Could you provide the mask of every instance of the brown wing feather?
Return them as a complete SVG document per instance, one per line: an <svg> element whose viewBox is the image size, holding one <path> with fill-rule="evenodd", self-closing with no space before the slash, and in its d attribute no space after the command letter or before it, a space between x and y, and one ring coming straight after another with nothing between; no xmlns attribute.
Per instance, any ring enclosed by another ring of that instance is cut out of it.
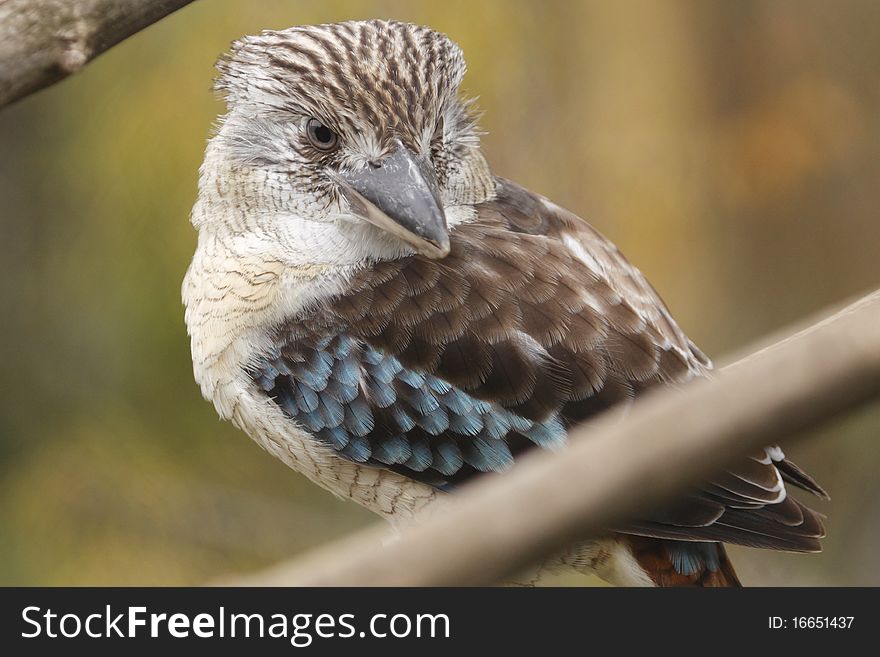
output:
<svg viewBox="0 0 880 657"><path fill-rule="evenodd" d="M347 292L299 322L317 333L324 326L341 326L353 336L398 359L406 367L442 378L474 397L496 404L536 422L559 416L571 427L658 384L680 383L710 373L711 363L676 324L663 302L639 270L629 264L616 247L580 218L508 181L498 179L497 198L478 207L476 220L457 225L451 233L451 253L440 262L416 256L372 265L355 275ZM682 540L724 541L794 550L816 550L823 531L818 514L781 494L784 479L821 495L825 492L795 465L766 453L744 461L696 490L675 508L621 528L625 532ZM514 454L528 445L513 438L510 447Z"/></svg>
<svg viewBox="0 0 880 657"><path fill-rule="evenodd" d="M684 381L711 371L711 362L683 333L656 292L639 271L630 265L615 246L582 220L508 181L500 181L498 200L482 214L502 216L511 230L553 238L558 246L567 236L575 239L600 271L562 272L570 292L585 288L605 302L602 326L597 330L588 312L588 322L569 322L585 328L588 336L602 335L602 339L586 347L585 353L605 352L607 356L597 369L594 359L582 357L569 338L553 352L557 360L567 367L577 388L597 390L613 381L638 393L654 384ZM720 474L674 508L622 530L650 536L692 540L715 540L801 551L820 550L818 539L825 535L820 515L790 497L779 498L785 480L820 496L828 497L819 485L794 464L783 458L772 460L768 452L755 459L746 458L728 472ZM568 404L564 412L570 421L580 421L596 411L594 404ZM567 306L577 308L577 302L568 297ZM599 400L596 394L587 400Z"/></svg>

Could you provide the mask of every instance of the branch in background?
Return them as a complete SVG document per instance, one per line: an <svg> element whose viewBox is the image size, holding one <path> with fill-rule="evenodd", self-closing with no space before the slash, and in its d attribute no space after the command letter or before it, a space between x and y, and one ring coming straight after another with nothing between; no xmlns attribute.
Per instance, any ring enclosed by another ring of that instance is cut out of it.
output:
<svg viewBox="0 0 880 657"><path fill-rule="evenodd" d="M0 0L0 108L54 83L80 70L90 61L116 44L193 1L191 0Z"/></svg>
<svg viewBox="0 0 880 657"><path fill-rule="evenodd" d="M405 529L399 539L381 547L389 532L380 528L363 531L256 575L222 582L239 585L319 586L368 585L420 586L489 584L503 579L580 539L601 533L602 528L662 502L745 454L813 427L880 396L880 290L803 331L724 369L714 379L696 381L678 389L664 388L648 394L627 410L613 411L572 433L570 448L561 453L533 452L506 476L484 479L465 489L428 520Z"/></svg>

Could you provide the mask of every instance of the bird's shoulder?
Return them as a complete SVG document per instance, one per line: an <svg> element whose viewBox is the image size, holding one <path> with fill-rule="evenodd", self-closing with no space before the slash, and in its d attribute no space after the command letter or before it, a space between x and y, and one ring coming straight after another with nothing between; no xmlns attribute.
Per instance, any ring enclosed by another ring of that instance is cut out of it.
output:
<svg viewBox="0 0 880 657"><path fill-rule="evenodd" d="M696 374L712 368L710 360L688 337L673 318L666 304L642 272L627 259L619 248L586 220L548 199L500 176L496 181L496 194L494 198L478 206L478 223L463 228L467 232L479 230L479 225L491 226L516 245L510 249L514 258L518 249L529 251L538 275L555 275L570 281L576 292L588 302L588 307L606 316L613 330L618 327L625 331L626 323L645 324L645 329L664 350L671 349L677 355L684 356L689 369ZM541 260L539 255L545 248L547 257ZM671 372L660 372L661 376L672 376Z"/></svg>

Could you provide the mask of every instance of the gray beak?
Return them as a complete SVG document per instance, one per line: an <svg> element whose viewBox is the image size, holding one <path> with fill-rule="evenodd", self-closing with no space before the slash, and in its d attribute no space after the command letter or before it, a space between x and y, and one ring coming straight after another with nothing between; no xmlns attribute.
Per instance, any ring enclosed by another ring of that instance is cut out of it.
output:
<svg viewBox="0 0 880 657"><path fill-rule="evenodd" d="M396 150L379 164L353 173L341 174L338 178L353 213L380 228L395 235L412 246L419 253L431 259L442 258L449 254L450 244L446 221L433 169L425 158L414 155L398 141Z"/></svg>

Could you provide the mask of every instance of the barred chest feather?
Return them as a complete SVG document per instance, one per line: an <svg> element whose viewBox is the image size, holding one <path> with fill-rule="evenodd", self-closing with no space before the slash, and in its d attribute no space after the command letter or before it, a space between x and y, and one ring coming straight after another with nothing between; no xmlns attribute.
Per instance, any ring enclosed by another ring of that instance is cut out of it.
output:
<svg viewBox="0 0 880 657"><path fill-rule="evenodd" d="M326 267L289 268L276 259L248 256L234 242L202 233L196 254L184 280L182 293L186 309L186 324L190 335L194 374L204 397L213 403L221 418L229 420L275 457L340 498L349 499L394 522L411 517L437 497L437 491L389 471L366 467L343 459L291 419L255 385L248 373L254 362L274 349L272 328L285 318L295 314L312 295L332 293L344 277L344 271L333 273ZM324 279L318 287L314 281Z"/></svg>

